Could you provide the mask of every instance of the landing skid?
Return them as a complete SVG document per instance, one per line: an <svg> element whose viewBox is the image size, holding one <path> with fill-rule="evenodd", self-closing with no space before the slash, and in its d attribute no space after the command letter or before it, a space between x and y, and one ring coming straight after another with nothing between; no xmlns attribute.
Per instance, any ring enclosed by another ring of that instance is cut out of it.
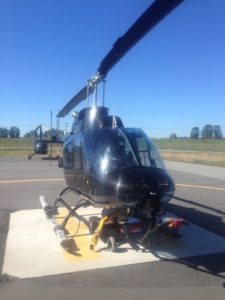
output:
<svg viewBox="0 0 225 300"><path fill-rule="evenodd" d="M89 233L93 235L89 246L91 250L94 250L99 240L100 239L107 244L108 248L112 251L116 251L118 244L128 242L134 249L139 250L149 249L150 245L150 236L157 231L162 229L172 234L177 237L180 237L179 228L184 225L189 225L182 219L171 217L169 218L162 215L157 215L151 218L149 222L144 222L140 218L136 217L130 213L130 208L117 208L103 209L101 217L93 216L88 220L77 212L80 208L86 208L90 206L94 206L92 200L85 198L81 198L73 208L61 197L65 194L71 191L67 186L59 195L52 206L48 202L45 196L39 196L39 200L47 218L56 235L61 246L67 250L70 250L71 244L71 240L67 234L66 226L70 218L72 217L76 218L79 222L83 222L89 229ZM64 218L61 224L58 224L55 216L58 214L58 209L59 205L67 209L68 213Z"/></svg>

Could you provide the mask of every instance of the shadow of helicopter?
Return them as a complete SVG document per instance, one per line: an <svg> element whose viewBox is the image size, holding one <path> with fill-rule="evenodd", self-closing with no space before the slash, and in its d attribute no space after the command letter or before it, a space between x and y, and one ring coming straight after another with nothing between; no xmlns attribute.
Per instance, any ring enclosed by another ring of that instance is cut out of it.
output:
<svg viewBox="0 0 225 300"><path fill-rule="evenodd" d="M172 202L168 203L167 208L168 211L181 217L200 226L225 238L225 223L223 219L225 215L225 212L217 209L213 207L210 207L206 205L198 203L195 201L189 199L185 199L180 197L174 196L173 198L178 201L179 205ZM190 204L191 206L192 207L187 207L181 204L185 204ZM202 209L209 211L209 213L202 211ZM213 212L217 214L217 215L210 213L211 212Z"/></svg>
<svg viewBox="0 0 225 300"><path fill-rule="evenodd" d="M225 224L222 217L211 214L210 211L220 214L224 216L225 215L224 211L221 211L212 207L211 207L197 203L192 200L185 199L180 197L174 197L174 199L180 201L180 205L169 203L167 207L167 210L182 217L184 217L189 221L193 222L199 226L216 234L220 236L225 238ZM225 252L218 253L214 253L206 255L202 255L194 257L189 257L174 259L173 262L186 266L195 270L209 274L220 278L225 279ZM190 204L194 207L184 207L181 202ZM208 209L209 213L201 211L201 208ZM166 261L165 257L163 260ZM225 282L224 285L225 288Z"/></svg>

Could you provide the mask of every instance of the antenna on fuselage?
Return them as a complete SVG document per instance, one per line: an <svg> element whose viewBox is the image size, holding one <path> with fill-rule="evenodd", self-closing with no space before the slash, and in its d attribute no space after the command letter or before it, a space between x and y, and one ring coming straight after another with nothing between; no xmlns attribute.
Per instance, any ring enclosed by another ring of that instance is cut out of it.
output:
<svg viewBox="0 0 225 300"><path fill-rule="evenodd" d="M118 127L117 122L115 115L113 115L112 118L112 128L114 128Z"/></svg>
<svg viewBox="0 0 225 300"><path fill-rule="evenodd" d="M114 109L112 109L112 115L111 124L112 128L117 128L118 127L117 120L117 119L114 113Z"/></svg>
<svg viewBox="0 0 225 300"><path fill-rule="evenodd" d="M68 124L68 122L65 123L64 135L67 135L68 133L68 128L67 130Z"/></svg>

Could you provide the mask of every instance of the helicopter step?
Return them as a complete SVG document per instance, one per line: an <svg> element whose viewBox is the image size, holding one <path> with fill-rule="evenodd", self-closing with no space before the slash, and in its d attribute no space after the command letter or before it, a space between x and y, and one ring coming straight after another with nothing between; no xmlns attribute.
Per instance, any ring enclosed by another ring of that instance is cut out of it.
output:
<svg viewBox="0 0 225 300"><path fill-rule="evenodd" d="M175 217L166 217L162 214L158 215L150 221L143 220L142 214L138 217L139 211L134 212L131 208L103 208L100 216L95 215L88 218L78 214L77 210L80 208L84 208L94 205L87 199L81 199L73 208L64 200L60 197L57 198L53 206L49 204L45 196L40 196L39 199L42 207L49 222L55 233L60 244L64 249L69 250L73 242L68 236L66 228L68 221L71 217L75 217L79 223L83 222L89 230L89 234L92 235L90 244L89 245L90 250L94 250L99 241L100 240L107 244L107 249L115 253L120 245L128 242L135 250L142 250L149 249L151 242L151 235L158 231L162 231L163 233L170 234L176 237L180 237L179 230L183 225L188 225L188 223L182 219ZM60 202L69 213L64 217L61 224L57 223L57 218L54 216L58 214L58 208L57 206ZM63 193L68 190L66 188Z"/></svg>

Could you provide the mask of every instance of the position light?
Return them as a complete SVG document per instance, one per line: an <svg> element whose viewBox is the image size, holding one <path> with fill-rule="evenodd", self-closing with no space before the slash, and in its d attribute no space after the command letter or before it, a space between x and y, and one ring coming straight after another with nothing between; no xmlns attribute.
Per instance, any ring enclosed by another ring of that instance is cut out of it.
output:
<svg viewBox="0 0 225 300"><path fill-rule="evenodd" d="M172 229L179 229L183 224L183 220L181 219L175 219L168 222L168 227Z"/></svg>

